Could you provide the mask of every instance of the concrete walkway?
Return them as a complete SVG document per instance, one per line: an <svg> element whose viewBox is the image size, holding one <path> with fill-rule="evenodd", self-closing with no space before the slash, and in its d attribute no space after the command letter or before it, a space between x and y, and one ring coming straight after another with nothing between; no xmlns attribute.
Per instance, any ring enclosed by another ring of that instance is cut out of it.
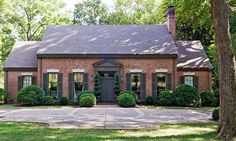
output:
<svg viewBox="0 0 236 141"><path fill-rule="evenodd" d="M210 112L194 110L167 109L153 109L131 108L65 108L61 109L29 109L7 110L0 110L0 121L14 121L35 122L39 122L48 123L50 128L91 128L112 129L116 129L151 128L157 128L162 123L186 123L205 122L209 122L211 118L211 114Z"/></svg>

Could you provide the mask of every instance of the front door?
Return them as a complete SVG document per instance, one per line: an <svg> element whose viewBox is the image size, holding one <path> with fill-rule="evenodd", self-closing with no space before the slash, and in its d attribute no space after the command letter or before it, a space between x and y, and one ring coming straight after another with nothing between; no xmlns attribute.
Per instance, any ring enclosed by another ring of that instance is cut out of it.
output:
<svg viewBox="0 0 236 141"><path fill-rule="evenodd" d="M104 102L113 102L115 101L114 88L114 77L102 77L101 80L101 101Z"/></svg>

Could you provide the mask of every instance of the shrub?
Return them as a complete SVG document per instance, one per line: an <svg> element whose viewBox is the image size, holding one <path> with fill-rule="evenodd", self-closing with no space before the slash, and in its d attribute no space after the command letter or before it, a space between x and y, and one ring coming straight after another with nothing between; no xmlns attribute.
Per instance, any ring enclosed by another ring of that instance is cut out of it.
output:
<svg viewBox="0 0 236 141"><path fill-rule="evenodd" d="M215 104L216 107L220 105L220 100L219 93L219 89L215 89L214 92L216 99L216 106Z"/></svg>
<svg viewBox="0 0 236 141"><path fill-rule="evenodd" d="M8 96L8 92L4 89L0 88L0 101L4 101L5 104L7 101Z"/></svg>
<svg viewBox="0 0 236 141"><path fill-rule="evenodd" d="M59 104L62 105L68 105L68 98L66 97L61 97L60 100Z"/></svg>
<svg viewBox="0 0 236 141"><path fill-rule="evenodd" d="M127 93L125 93L120 95L119 95L117 99L118 101L118 105L122 107L135 107L136 103L134 98L131 94Z"/></svg>
<svg viewBox="0 0 236 141"><path fill-rule="evenodd" d="M88 96L83 96L80 100L79 102L81 107L93 107L94 106L96 102L95 102L93 97L86 95Z"/></svg>
<svg viewBox="0 0 236 141"><path fill-rule="evenodd" d="M154 103L153 97L151 96L149 96L145 98L145 105L153 105Z"/></svg>
<svg viewBox="0 0 236 141"><path fill-rule="evenodd" d="M45 94L44 90L37 86L33 85L29 86L27 86L21 89L17 94L17 102L18 102L24 105L39 105L43 103L43 98L45 95Z"/></svg>
<svg viewBox="0 0 236 141"><path fill-rule="evenodd" d="M187 85L181 85L179 86L178 86L174 92L176 99L176 104L179 106L200 106L201 101L200 100L200 95L197 89L194 87Z"/></svg>
<svg viewBox="0 0 236 141"><path fill-rule="evenodd" d="M88 96L92 97L92 98L94 102L94 104L96 104L96 100L97 102L95 95L91 93L84 93L84 94L77 98L77 103L81 104L80 103L80 100L84 97Z"/></svg>
<svg viewBox="0 0 236 141"><path fill-rule="evenodd" d="M158 100L158 104L162 106L171 106L175 105L175 96L173 92L171 91L163 91L159 93Z"/></svg>
<svg viewBox="0 0 236 141"><path fill-rule="evenodd" d="M43 105L54 105L55 103L54 98L51 96L44 96L43 99Z"/></svg>
<svg viewBox="0 0 236 141"><path fill-rule="evenodd" d="M132 95L136 102L138 99L138 97L136 93L132 91L124 91L122 92L118 95L127 94L125 93Z"/></svg>
<svg viewBox="0 0 236 141"><path fill-rule="evenodd" d="M214 121L215 120L218 121L219 119L219 111L220 109L219 108L215 108L212 113L212 117Z"/></svg>
<svg viewBox="0 0 236 141"><path fill-rule="evenodd" d="M217 106L218 104L218 102L216 97L214 93L210 91L206 91L201 93L200 92L202 106Z"/></svg>
<svg viewBox="0 0 236 141"><path fill-rule="evenodd" d="M82 91L82 93L81 91L77 97L77 101L79 101L80 97L85 94L89 94L87 93L95 95L94 94L94 92L90 91Z"/></svg>

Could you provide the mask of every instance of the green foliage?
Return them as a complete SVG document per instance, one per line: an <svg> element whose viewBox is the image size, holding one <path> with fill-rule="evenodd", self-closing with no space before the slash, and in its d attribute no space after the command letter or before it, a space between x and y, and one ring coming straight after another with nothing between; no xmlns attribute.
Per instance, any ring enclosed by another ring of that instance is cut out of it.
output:
<svg viewBox="0 0 236 141"><path fill-rule="evenodd" d="M59 104L62 105L68 105L68 98L66 97L61 97L60 100Z"/></svg>
<svg viewBox="0 0 236 141"><path fill-rule="evenodd" d="M171 91L163 91L159 93L158 100L158 104L162 106L174 106L176 102L175 101L176 98L175 97L174 93Z"/></svg>
<svg viewBox="0 0 236 141"><path fill-rule="evenodd" d="M4 89L0 88L0 101L4 101L5 104L7 101L8 96L8 92Z"/></svg>
<svg viewBox="0 0 236 141"><path fill-rule="evenodd" d="M119 95L117 99L117 102L120 107L135 107L136 103L134 98L131 94L127 93L126 93Z"/></svg>
<svg viewBox="0 0 236 141"><path fill-rule="evenodd" d="M201 102L200 97L200 95L197 89L194 87L187 85L181 85L179 86L178 86L174 92L176 99L176 104L179 106L200 106Z"/></svg>
<svg viewBox="0 0 236 141"><path fill-rule="evenodd" d="M119 75L116 73L115 76L115 81L114 88L114 92L116 95L117 97L121 91L121 84Z"/></svg>
<svg viewBox="0 0 236 141"><path fill-rule="evenodd" d="M211 106L211 107L219 105L218 104L218 100L217 102L218 98L217 100L215 93L210 91L206 91L201 93L200 94L201 98L201 102L202 106Z"/></svg>
<svg viewBox="0 0 236 141"><path fill-rule="evenodd" d="M154 105L154 101L152 96L149 96L145 98L145 105Z"/></svg>
<svg viewBox="0 0 236 141"><path fill-rule="evenodd" d="M79 102L81 107L93 107L95 104L96 103L93 97L86 95L82 97Z"/></svg>
<svg viewBox="0 0 236 141"><path fill-rule="evenodd" d="M54 105L55 103L54 98L51 96L44 96L43 99L43 103L41 104L46 105L48 106L49 105Z"/></svg>
<svg viewBox="0 0 236 141"><path fill-rule="evenodd" d="M100 94L100 88L101 90L100 81L100 76L97 72L95 75L94 82L94 94L97 96L101 95Z"/></svg>
<svg viewBox="0 0 236 141"><path fill-rule="evenodd" d="M45 94L44 90L37 86L33 85L29 86L27 86L21 89L17 94L17 102L24 105L39 105L43 103L43 98L45 95Z"/></svg>
<svg viewBox="0 0 236 141"><path fill-rule="evenodd" d="M94 106L96 103L96 98L94 94L94 93L87 91L86 92L82 92L77 98L77 103L81 104L80 103L80 100L84 97L88 97L86 96L92 97L92 98L94 102Z"/></svg>
<svg viewBox="0 0 236 141"><path fill-rule="evenodd" d="M119 94L120 95L124 94L128 94L132 95L136 102L138 99L138 97L136 93L132 91L124 91Z"/></svg>
<svg viewBox="0 0 236 141"><path fill-rule="evenodd" d="M100 1L102 0L84 0L75 5L74 14L74 18L73 23L76 24L87 24L85 25L94 24L103 24L104 22L104 18L106 17L107 13L108 12L105 4Z"/></svg>
<svg viewBox="0 0 236 141"><path fill-rule="evenodd" d="M219 119L219 112L220 108L217 108L213 110L212 115L213 120L218 121Z"/></svg>

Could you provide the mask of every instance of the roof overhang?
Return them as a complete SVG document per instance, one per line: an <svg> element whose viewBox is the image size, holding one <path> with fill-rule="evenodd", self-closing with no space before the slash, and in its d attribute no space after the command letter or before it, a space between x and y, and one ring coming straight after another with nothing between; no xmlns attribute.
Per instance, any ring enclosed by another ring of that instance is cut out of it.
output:
<svg viewBox="0 0 236 141"><path fill-rule="evenodd" d="M210 71L213 69L211 68L206 68L200 67L202 68L177 68L177 71Z"/></svg>
<svg viewBox="0 0 236 141"><path fill-rule="evenodd" d="M40 58L93 58L106 59L119 58L123 59L128 58L177 58L178 56L178 54L37 54L37 57Z"/></svg>
<svg viewBox="0 0 236 141"><path fill-rule="evenodd" d="M4 71L37 71L37 68L20 68L14 67L16 68L12 67L11 68L9 67L7 68L3 68Z"/></svg>

